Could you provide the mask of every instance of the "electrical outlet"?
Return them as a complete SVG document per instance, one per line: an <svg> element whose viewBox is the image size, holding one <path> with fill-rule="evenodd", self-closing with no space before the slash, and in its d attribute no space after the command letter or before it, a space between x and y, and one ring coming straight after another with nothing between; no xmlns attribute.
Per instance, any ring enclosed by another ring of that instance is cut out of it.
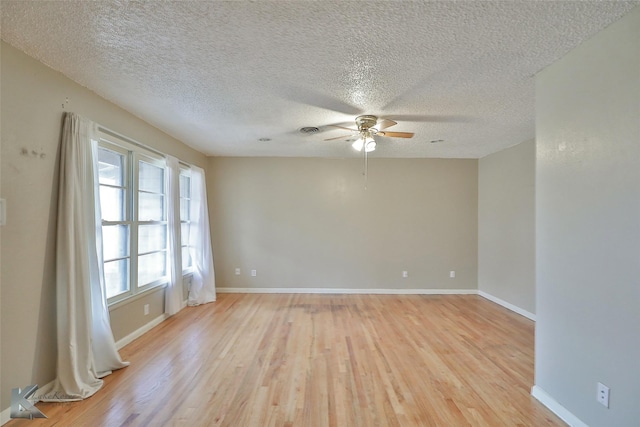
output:
<svg viewBox="0 0 640 427"><path fill-rule="evenodd" d="M253 269L252 271L251 269L251 276L253 277L257 276L257 270Z"/></svg>
<svg viewBox="0 0 640 427"><path fill-rule="evenodd" d="M240 268L235 268L235 275L240 275L241 273L241 272Z"/></svg>
<svg viewBox="0 0 640 427"><path fill-rule="evenodd" d="M408 278L408 271L402 271L402 277L404 278Z"/></svg>
<svg viewBox="0 0 640 427"><path fill-rule="evenodd" d="M449 273L449 277L451 278L455 278L456 274L456 272L454 271L450 271Z"/></svg>
<svg viewBox="0 0 640 427"><path fill-rule="evenodd" d="M149 315L149 304L145 304L144 307L144 315Z"/></svg>
<svg viewBox="0 0 640 427"><path fill-rule="evenodd" d="M610 389L602 383L598 382L597 385L597 401L601 404L607 408L609 408L609 395Z"/></svg>

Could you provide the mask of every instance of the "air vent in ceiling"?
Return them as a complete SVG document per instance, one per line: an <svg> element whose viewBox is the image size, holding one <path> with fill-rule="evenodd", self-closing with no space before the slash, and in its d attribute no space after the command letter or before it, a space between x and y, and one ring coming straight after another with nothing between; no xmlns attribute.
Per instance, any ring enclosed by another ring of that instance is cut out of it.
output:
<svg viewBox="0 0 640 427"><path fill-rule="evenodd" d="M299 129L300 132L304 134L314 134L320 131L318 127L303 127Z"/></svg>

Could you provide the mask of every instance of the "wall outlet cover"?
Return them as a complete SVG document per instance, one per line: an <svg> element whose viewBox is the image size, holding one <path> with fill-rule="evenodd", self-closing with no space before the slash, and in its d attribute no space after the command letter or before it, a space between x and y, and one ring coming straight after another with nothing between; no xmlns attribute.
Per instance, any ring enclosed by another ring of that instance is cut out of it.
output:
<svg viewBox="0 0 640 427"><path fill-rule="evenodd" d="M601 404L607 408L609 408L609 394L610 388L605 385L599 382L597 384L597 401Z"/></svg>

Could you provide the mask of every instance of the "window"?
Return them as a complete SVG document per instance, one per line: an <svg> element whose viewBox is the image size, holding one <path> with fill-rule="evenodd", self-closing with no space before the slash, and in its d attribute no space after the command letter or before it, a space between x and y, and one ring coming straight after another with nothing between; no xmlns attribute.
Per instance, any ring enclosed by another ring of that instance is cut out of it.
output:
<svg viewBox="0 0 640 427"><path fill-rule="evenodd" d="M191 252L189 244L189 237L191 222L191 212L190 208L191 200L191 179L190 170L182 167L179 179L180 185L180 212L181 234L182 271L183 269L183 274L190 272L193 266L193 261L191 257Z"/></svg>
<svg viewBox="0 0 640 427"><path fill-rule="evenodd" d="M114 138L100 140L99 157L99 178L102 221L104 266L106 293L110 303L124 299L146 289L163 284L167 281L167 250L166 177L165 162L163 158L143 149L119 140L113 144Z"/></svg>
<svg viewBox="0 0 640 427"><path fill-rule="evenodd" d="M138 287L142 287L157 284L162 281L166 280L167 270L167 232L165 186L165 175L164 162L154 161L151 158L141 157L137 162L138 189L137 194L137 223L138 231L137 240L138 270L137 279Z"/></svg>

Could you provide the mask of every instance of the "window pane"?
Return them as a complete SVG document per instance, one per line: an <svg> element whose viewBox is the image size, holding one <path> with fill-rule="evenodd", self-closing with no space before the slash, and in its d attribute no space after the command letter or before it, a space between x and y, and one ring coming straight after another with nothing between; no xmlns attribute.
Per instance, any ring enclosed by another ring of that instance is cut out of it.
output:
<svg viewBox="0 0 640 427"><path fill-rule="evenodd" d="M167 227L163 223L162 225L140 225L138 229L139 230L138 239L138 253L144 253L166 249L166 241Z"/></svg>
<svg viewBox="0 0 640 427"><path fill-rule="evenodd" d="M129 275L129 262L128 258L123 260L113 261L104 263L105 282L107 297L107 299L128 291L129 287L128 279Z"/></svg>
<svg viewBox="0 0 640 427"><path fill-rule="evenodd" d="M123 186L124 156L121 154L100 147L98 160L99 164L99 183L117 186Z"/></svg>
<svg viewBox="0 0 640 427"><path fill-rule="evenodd" d="M138 220L141 221L159 221L164 220L164 196L160 195L145 193L139 193Z"/></svg>
<svg viewBox="0 0 640 427"><path fill-rule="evenodd" d="M187 247L182 247L182 269L185 270L191 267L192 265L192 260L190 254L189 248Z"/></svg>
<svg viewBox="0 0 640 427"><path fill-rule="evenodd" d="M129 255L129 225L111 225L102 227L103 251L104 260L107 261L117 258L121 258Z"/></svg>
<svg viewBox="0 0 640 427"><path fill-rule="evenodd" d="M164 193L164 168L160 167L141 161L139 163L139 190L157 193Z"/></svg>
<svg viewBox="0 0 640 427"><path fill-rule="evenodd" d="M190 197L190 177L185 175L180 175L180 197Z"/></svg>
<svg viewBox="0 0 640 427"><path fill-rule="evenodd" d="M125 220L124 211L125 202L124 204L125 191L124 189L100 186L100 199L102 219L109 221L121 221Z"/></svg>
<svg viewBox="0 0 640 427"><path fill-rule="evenodd" d="M166 275L166 255L164 251L145 255L138 257L138 286L140 287L162 278Z"/></svg>
<svg viewBox="0 0 640 427"><path fill-rule="evenodd" d="M184 221L190 219L190 201L187 199L180 199L180 220Z"/></svg>
<svg viewBox="0 0 640 427"><path fill-rule="evenodd" d="M181 226L181 246L183 246L188 245L189 239L189 223L182 223Z"/></svg>

